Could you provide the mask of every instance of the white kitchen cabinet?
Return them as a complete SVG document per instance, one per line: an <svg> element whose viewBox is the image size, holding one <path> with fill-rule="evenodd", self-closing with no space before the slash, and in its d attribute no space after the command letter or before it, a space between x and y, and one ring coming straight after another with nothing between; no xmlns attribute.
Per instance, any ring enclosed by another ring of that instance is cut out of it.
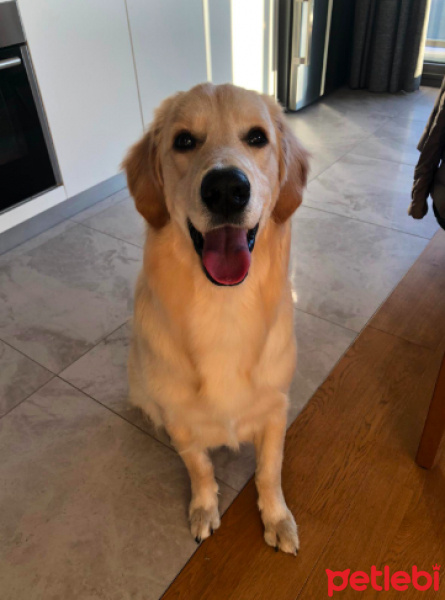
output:
<svg viewBox="0 0 445 600"><path fill-rule="evenodd" d="M126 9L125 0L19 0L18 2L27 39L56 151L67 195L72 196L116 174L126 149L142 134L142 124Z"/></svg>
<svg viewBox="0 0 445 600"><path fill-rule="evenodd" d="M151 122L154 110L163 99L180 90L186 90L194 85L207 80L205 32L202 0L127 0L128 12L144 121L145 125Z"/></svg>

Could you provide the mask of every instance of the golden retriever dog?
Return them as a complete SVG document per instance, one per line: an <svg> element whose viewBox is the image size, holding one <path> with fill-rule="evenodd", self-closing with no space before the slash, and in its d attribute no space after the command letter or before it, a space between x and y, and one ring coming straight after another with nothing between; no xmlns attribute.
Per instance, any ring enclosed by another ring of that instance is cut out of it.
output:
<svg viewBox="0 0 445 600"><path fill-rule="evenodd" d="M291 290L288 275L291 230L290 217L301 202L307 176L307 155L289 128L278 105L268 97L227 84L217 86L206 83L165 100L156 113L152 125L139 142L131 148L123 164L136 207L148 224L143 266L136 288L133 337L129 360L130 402L143 410L155 424L164 426L189 471L192 492L189 513L192 534L198 543L219 527L218 490L208 450L223 445L237 449L242 442L254 442L257 460L256 477L258 503L264 525L266 544L296 555L299 545L296 523L285 501L280 483L289 389L296 361Z"/></svg>

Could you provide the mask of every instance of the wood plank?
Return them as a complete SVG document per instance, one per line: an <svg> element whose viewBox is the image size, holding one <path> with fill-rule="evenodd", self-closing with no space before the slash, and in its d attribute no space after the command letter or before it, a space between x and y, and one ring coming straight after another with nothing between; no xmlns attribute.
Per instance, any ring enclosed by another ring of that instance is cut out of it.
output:
<svg viewBox="0 0 445 600"><path fill-rule="evenodd" d="M445 561L445 513L444 509L445 487L444 473L445 469L445 461L443 455L441 461L436 469L422 473L423 485L419 487L400 525L397 535L383 557L383 563L388 565L393 572L398 569L409 570L415 565L431 572L432 565L441 564L441 580L440 593L424 592L420 595L418 591L412 590L404 593L404 597L415 600L419 598L436 599L445 597L444 589L443 572Z"/></svg>
<svg viewBox="0 0 445 600"><path fill-rule="evenodd" d="M422 435L416 459L417 463L422 467L429 469L433 467L445 430L445 354L444 354L433 396Z"/></svg>
<svg viewBox="0 0 445 600"><path fill-rule="evenodd" d="M370 325L376 328L432 349L445 348L445 231L439 230L425 250L371 321Z"/></svg>
<svg viewBox="0 0 445 600"><path fill-rule="evenodd" d="M388 565L391 573L402 570L411 574L414 564L420 569L432 573L432 564L445 564L445 515L437 494L445 494L443 475L439 470L429 473L416 467L413 461L406 462L408 458L381 456L368 475L336 533L331 539L301 593L298 600L309 600L327 597L327 569L334 571L362 571L369 574L374 564L380 572ZM343 599L355 599L358 593L349 587L335 595ZM381 593L368 586L364 598L379 598ZM419 591L408 588L402 597L419 598ZM398 592L389 590L384 597L398 597ZM437 593L430 591L432 595L424 593L421 597L438 598ZM433 489L436 497L430 496ZM404 481L399 477L403 473Z"/></svg>
<svg viewBox="0 0 445 600"><path fill-rule="evenodd" d="M255 505L256 497L253 480L248 484L226 513L220 530L202 545L166 593L163 598L206 598L218 599L297 598L332 538L339 544L346 542L339 526L354 503L355 497L364 487L372 470L374 484L370 493L376 512L382 511L391 495L396 503L403 495L394 482L404 485L407 467L415 470L414 457L439 367L435 354L428 349L369 327L357 340L289 430L286 442L283 476L283 488L289 505L301 526L302 548L298 559L275 552L264 544L259 516ZM366 540L373 522L371 518L362 520L356 538ZM386 456L390 465L382 472L375 468L382 460Z"/></svg>

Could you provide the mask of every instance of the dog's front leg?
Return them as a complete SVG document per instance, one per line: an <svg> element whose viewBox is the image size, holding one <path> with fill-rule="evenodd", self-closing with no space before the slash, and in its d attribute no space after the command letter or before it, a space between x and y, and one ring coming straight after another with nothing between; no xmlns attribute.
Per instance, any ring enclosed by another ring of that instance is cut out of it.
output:
<svg viewBox="0 0 445 600"><path fill-rule="evenodd" d="M281 484L281 472L283 456L284 439L286 430L286 411L279 409L268 419L264 428L255 438L255 445L257 458L256 477L256 484L259 498L258 503L265 529L264 536L266 543L287 553L297 554L299 547L299 542L295 520L287 506L283 494Z"/></svg>
<svg viewBox="0 0 445 600"><path fill-rule="evenodd" d="M177 438L171 433L172 439L177 449L187 468L190 477L192 497L190 502L189 515L191 527L191 531L197 543L210 536L220 525L220 520L218 508L218 486L214 477L213 465L208 454L205 450L196 450L185 445L182 440Z"/></svg>

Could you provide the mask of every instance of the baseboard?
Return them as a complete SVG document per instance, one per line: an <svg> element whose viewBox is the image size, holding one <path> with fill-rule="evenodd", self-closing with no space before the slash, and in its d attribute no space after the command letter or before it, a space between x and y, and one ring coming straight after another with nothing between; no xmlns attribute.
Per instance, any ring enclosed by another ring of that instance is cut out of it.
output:
<svg viewBox="0 0 445 600"><path fill-rule="evenodd" d="M440 88L443 79L445 75L445 66L442 64L430 63L424 62L423 69L421 81L421 85Z"/></svg>
<svg viewBox="0 0 445 600"><path fill-rule="evenodd" d="M111 178L70 198L18 225L0 234L0 255L24 242L47 230L70 217L93 205L125 187L126 185L125 177L123 173L119 173Z"/></svg>

